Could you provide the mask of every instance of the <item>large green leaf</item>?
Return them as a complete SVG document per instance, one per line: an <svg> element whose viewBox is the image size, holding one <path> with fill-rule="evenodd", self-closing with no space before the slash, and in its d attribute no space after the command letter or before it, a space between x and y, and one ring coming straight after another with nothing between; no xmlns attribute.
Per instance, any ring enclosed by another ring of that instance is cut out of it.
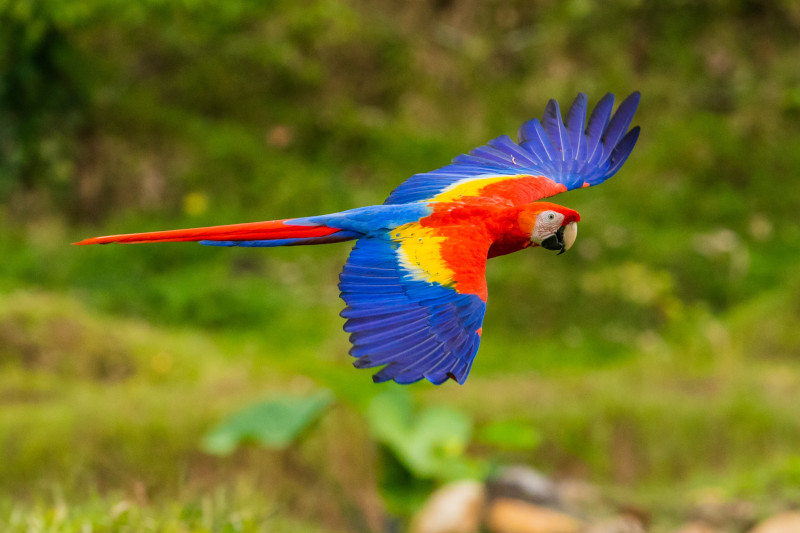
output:
<svg viewBox="0 0 800 533"><path fill-rule="evenodd" d="M321 391L309 397L281 396L254 404L234 413L224 420L205 435L202 442L203 451L217 455L226 455L231 453L243 442L254 442L265 447L283 449L293 443L300 433L315 421L333 400L333 395L328 391Z"/></svg>
<svg viewBox="0 0 800 533"><path fill-rule="evenodd" d="M447 407L435 407L425 408L415 412L410 395L405 389L395 388L375 396L370 403L367 414L373 435L393 452L401 463L417 477L426 478L447 479L475 475L477 468L465 457L464 452L470 440L472 429L472 422L463 412Z"/></svg>

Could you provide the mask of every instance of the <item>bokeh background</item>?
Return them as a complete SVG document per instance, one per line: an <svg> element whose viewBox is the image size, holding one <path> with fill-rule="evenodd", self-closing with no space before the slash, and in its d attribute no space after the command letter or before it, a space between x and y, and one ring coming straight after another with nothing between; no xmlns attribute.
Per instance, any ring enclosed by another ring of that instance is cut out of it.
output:
<svg viewBox="0 0 800 533"><path fill-rule="evenodd" d="M0 528L14 530L130 527L135 530L376 531L390 514L401 525L424 497L447 479L482 476L502 464L526 463L554 478L581 479L646 515L655 530L679 523L708 502L755 519L800 502L800 3L789 0L675 0L399 1L385 0L235 1L1 0L0 19ZM373 386L368 372L351 369L336 282L350 245L261 250L220 249L189 244L72 248L69 243L92 235L285 218L381 203L390 190L413 173L432 169L541 113L549 97L565 106L582 90L593 104L608 90L620 99L636 89L644 95L634 123L643 127L640 142L623 170L603 186L564 194L557 201L582 212L581 235L572 251L560 257L537 250L494 259L488 269L490 301L480 353L466 385ZM278 411L297 425L260 435Z"/></svg>

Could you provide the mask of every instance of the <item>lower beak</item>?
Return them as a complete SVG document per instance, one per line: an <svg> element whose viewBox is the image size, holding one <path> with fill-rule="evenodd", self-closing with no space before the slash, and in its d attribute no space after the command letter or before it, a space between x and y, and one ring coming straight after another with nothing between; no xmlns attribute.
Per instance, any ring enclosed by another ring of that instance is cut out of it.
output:
<svg viewBox="0 0 800 533"><path fill-rule="evenodd" d="M577 236L577 225L575 222L571 222L564 226L560 227L557 232L551 235L542 241L541 246L546 249L551 250L559 250L558 255L562 254L574 244Z"/></svg>

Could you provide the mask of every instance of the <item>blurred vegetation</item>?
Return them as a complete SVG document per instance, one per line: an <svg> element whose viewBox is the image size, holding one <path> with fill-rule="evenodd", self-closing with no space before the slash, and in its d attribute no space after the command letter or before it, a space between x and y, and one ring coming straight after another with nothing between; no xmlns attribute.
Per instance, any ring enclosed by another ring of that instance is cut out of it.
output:
<svg viewBox="0 0 800 533"><path fill-rule="evenodd" d="M65 244L89 235L291 217L378 203L408 175L433 168L540 113L549 97L567 103L581 90L594 102L608 90L621 97L640 89L642 138L622 172L605 185L558 198L583 214L581 238L571 254L522 253L494 260L487 269L491 296L482 347L467 386L410 386L418 409L454 409L475 429L459 437L459 461L526 462L556 477L579 477L611 487L652 510L654 524L680 520L711 490L722 499L751 499L759 515L800 500L797 399L800 395L800 226L796 221L800 198L800 7L791 0L643 1L543 0L535 2L247 1L0 0L0 433L0 528L23 531L35 526L69 532L89 523L104 527L255 531L369 530L380 527L386 480L415 485L413 467L394 436L370 433L369 407L384 390L350 366L335 285L348 245L270 250L227 250L184 244L74 248ZM275 451L245 447L223 458L201 452L201 437L229 414L275 394L309 396L322 387L338 399L297 445Z"/></svg>
<svg viewBox="0 0 800 533"><path fill-rule="evenodd" d="M202 445L203 450L209 453L219 455L229 455L241 445L252 442L267 448L284 449L292 445L309 426L313 424L334 398L326 391L322 391L308 397L282 396L259 402L231 415L205 435Z"/></svg>

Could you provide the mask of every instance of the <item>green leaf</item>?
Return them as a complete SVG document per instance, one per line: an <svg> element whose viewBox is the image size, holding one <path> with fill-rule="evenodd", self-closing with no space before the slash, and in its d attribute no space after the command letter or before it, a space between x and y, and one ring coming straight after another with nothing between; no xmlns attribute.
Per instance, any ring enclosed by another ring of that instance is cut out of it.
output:
<svg viewBox="0 0 800 533"><path fill-rule="evenodd" d="M281 396L254 404L237 411L224 420L205 435L201 444L202 449L208 453L218 455L229 455L243 442L253 442L268 448L283 449L292 444L302 431L313 423L333 400L333 395L326 389L308 397Z"/></svg>
<svg viewBox="0 0 800 533"><path fill-rule="evenodd" d="M367 414L373 435L390 449L401 463L416 476L423 478L448 479L472 475L475 470L464 454L470 439L472 430L471 420L462 412L448 407L436 407L423 409L415 413L409 393L404 389L398 388L376 395L370 403Z"/></svg>

